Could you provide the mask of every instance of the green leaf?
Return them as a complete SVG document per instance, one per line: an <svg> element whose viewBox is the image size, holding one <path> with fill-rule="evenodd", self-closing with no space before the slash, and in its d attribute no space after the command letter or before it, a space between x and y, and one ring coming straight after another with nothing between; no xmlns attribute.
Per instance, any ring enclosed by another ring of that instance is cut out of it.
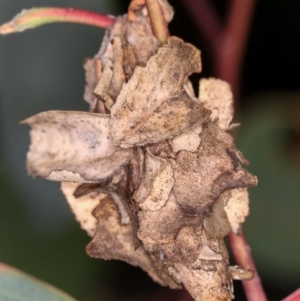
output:
<svg viewBox="0 0 300 301"><path fill-rule="evenodd" d="M9 266L0 263L0 300L3 301L76 301L75 299L65 293L50 285L46 283Z"/></svg>

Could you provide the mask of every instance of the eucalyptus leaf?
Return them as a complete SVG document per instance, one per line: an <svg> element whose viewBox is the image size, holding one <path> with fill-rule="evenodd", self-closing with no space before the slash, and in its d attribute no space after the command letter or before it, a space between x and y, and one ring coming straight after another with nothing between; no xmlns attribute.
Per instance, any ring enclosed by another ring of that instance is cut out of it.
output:
<svg viewBox="0 0 300 301"><path fill-rule="evenodd" d="M0 300L3 301L77 301L67 294L54 287L53 286L33 277L25 273L4 264L0 264Z"/></svg>

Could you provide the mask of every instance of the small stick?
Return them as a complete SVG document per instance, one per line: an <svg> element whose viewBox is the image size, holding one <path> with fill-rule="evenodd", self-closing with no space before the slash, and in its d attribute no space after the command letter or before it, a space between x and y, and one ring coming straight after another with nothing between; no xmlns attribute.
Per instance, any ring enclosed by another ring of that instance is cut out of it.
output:
<svg viewBox="0 0 300 301"><path fill-rule="evenodd" d="M237 264L244 268L254 270L255 274L253 279L249 281L242 281L245 293L248 301L267 301L267 299L263 288L261 284L260 278L251 255L251 251L246 241L245 237L243 233L237 235L231 232L228 237L229 237L230 244Z"/></svg>

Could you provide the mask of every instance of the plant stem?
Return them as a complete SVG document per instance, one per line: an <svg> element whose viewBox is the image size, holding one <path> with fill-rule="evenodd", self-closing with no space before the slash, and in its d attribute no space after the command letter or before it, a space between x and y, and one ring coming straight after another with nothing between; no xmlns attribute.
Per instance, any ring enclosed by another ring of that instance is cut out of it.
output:
<svg viewBox="0 0 300 301"><path fill-rule="evenodd" d="M253 279L249 281L242 281L245 293L248 301L267 301L265 293L261 284L260 278L251 255L251 251L246 241L245 237L243 233L237 235L231 232L228 237L229 237L230 244L237 264L245 268L253 270L255 274Z"/></svg>
<svg viewBox="0 0 300 301"><path fill-rule="evenodd" d="M245 50L246 43L251 21L252 15L254 10L255 0L231 0L227 21L227 23L221 34L212 47L215 54L215 70L216 76L227 81L231 84L234 96L238 99L239 92L241 68Z"/></svg>
<svg viewBox="0 0 300 301"><path fill-rule="evenodd" d="M300 299L300 288L298 289L288 296L281 301L299 301Z"/></svg>
<svg viewBox="0 0 300 301"><path fill-rule="evenodd" d="M186 8L190 16L194 23L197 30L202 36L205 41L211 46L215 43L216 39L217 39L221 29L221 25L219 19L210 3L206 0L180 0Z"/></svg>
<svg viewBox="0 0 300 301"><path fill-rule="evenodd" d="M0 28L0 33L3 35L12 33L21 32L25 30L37 27L45 24L57 22L69 22L85 24L103 28L109 27L113 25L115 21L115 17L103 15L89 11L79 10L71 8L43 7L40 8L33 8L28 10L24 10L13 18L10 22L3 24Z"/></svg>
<svg viewBox="0 0 300 301"><path fill-rule="evenodd" d="M146 3L149 14L152 29L153 33L158 40L159 40L161 44L165 44L169 35L168 27L161 7L158 1L156 0L146 0Z"/></svg>

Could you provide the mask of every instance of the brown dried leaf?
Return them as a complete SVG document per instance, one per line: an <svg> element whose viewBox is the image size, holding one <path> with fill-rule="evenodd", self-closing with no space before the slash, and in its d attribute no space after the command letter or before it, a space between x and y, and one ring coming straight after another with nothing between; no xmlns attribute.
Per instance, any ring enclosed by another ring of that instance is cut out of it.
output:
<svg viewBox="0 0 300 301"><path fill-rule="evenodd" d="M172 161L153 156L148 150L146 153L145 163L146 169L140 185L133 195L134 200L139 203L139 207L144 210L158 210L165 205L168 199L174 183Z"/></svg>
<svg viewBox="0 0 300 301"><path fill-rule="evenodd" d="M90 194L83 196L79 199L74 196L74 193L80 184L80 183L65 182L61 182L61 189L71 209L74 214L76 219L80 224L82 229L83 229L87 232L89 236L94 236L96 230L97 224L97 219L91 214L94 210L106 196L106 195L98 192L94 192Z"/></svg>
<svg viewBox="0 0 300 301"><path fill-rule="evenodd" d="M213 78L202 78L199 83L199 100L207 109L211 110L210 120L214 123L218 125L221 129L226 130L229 128L229 125L233 117L234 110L233 103L233 96L230 85L226 82L219 79Z"/></svg>
<svg viewBox="0 0 300 301"><path fill-rule="evenodd" d="M131 159L132 151L114 147L110 136L109 121L109 116L84 112L79 112L50 111L41 113L22 121L22 123L30 125L32 129L30 133L31 139L30 149L27 155L27 166L29 174L57 181L86 182L99 182L105 180Z"/></svg>
<svg viewBox="0 0 300 301"><path fill-rule="evenodd" d="M124 225L120 223L120 219L116 205L108 198L102 200L100 205L95 209L94 214L98 222L96 233L93 239L86 248L88 254L92 257L107 259L113 259L122 260L134 266L138 266L144 270L156 281L162 285L167 285L173 288L178 288L180 287L176 282L161 265L155 264L153 258L146 252L142 246L137 249L134 246L135 235L131 224ZM157 269L159 265L162 269Z"/></svg>
<svg viewBox="0 0 300 301"><path fill-rule="evenodd" d="M201 301L205 300L210 301L230 301L231 299L229 284L229 282L226 277L227 273L227 269L223 261L215 261L213 266L211 270L199 269L194 270L179 262L173 264L175 268L180 275L180 278L185 287L196 301Z"/></svg>
<svg viewBox="0 0 300 301"><path fill-rule="evenodd" d="M207 214L212 205L220 196L224 191L236 188L249 187L257 185L257 178L249 173L241 167L238 158L243 159L241 153L237 151L234 145L232 137L211 123L205 123L202 130L200 147L197 152L193 153L185 151L181 151L177 158L177 162L174 173L175 182L174 191L177 201L185 211L191 214Z"/></svg>
<svg viewBox="0 0 300 301"><path fill-rule="evenodd" d="M232 281L228 267L228 254L223 240L213 240L208 238L205 234L205 232L196 233L191 231L191 228L184 228L176 240L181 240L181 247L182 257L184 260L178 260L174 262L174 266L180 276L182 282L186 288L191 294L195 301L210 300L208 301L214 300L222 301L231 300L232 286ZM185 260L190 258L190 260Z"/></svg>
<svg viewBox="0 0 300 301"><path fill-rule="evenodd" d="M160 210L156 211L141 211L138 213L139 223L138 238L143 241L144 245L147 244L168 244L173 243L178 232L185 220L173 194L171 194L166 204Z"/></svg>
<svg viewBox="0 0 300 301"><path fill-rule="evenodd" d="M118 17L113 27L107 30L100 49L93 59L88 59L84 66L86 73L86 83L84 98L90 105L91 111L95 112L99 112L97 102L102 101L106 102L106 107L109 109L115 101L126 75L126 81L130 78L136 65L145 66L148 60L157 50L160 45L159 42L152 33L152 30L147 16L140 15L135 22L128 21L126 16ZM100 60L102 70L97 70L99 64L96 63ZM99 100L95 99L94 93L99 96ZM97 75L101 74L100 81Z"/></svg>
<svg viewBox="0 0 300 301"><path fill-rule="evenodd" d="M171 37L166 45L160 48L157 54L150 58L145 68L136 67L135 71L128 83L124 84L115 104L112 108L111 113L111 122L112 136L115 144L124 147L130 147L136 145L144 145L150 143L155 143L170 138L199 125L207 119L211 111L209 111L189 98L183 90L183 86L190 74L201 71L200 52L193 46L184 42L180 39L175 37Z"/></svg>

